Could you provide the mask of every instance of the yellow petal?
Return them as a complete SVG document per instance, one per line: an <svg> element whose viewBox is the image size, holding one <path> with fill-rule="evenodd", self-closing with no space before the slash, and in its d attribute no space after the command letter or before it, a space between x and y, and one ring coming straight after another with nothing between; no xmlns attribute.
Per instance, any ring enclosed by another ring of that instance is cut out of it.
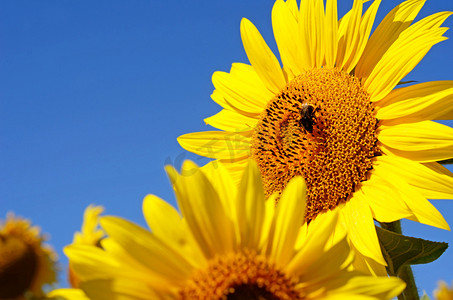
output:
<svg viewBox="0 0 453 300"><path fill-rule="evenodd" d="M80 283L81 287L91 299L110 300L136 300L157 299L161 299L155 292L154 290L150 289L147 285L140 282L122 279L99 279Z"/></svg>
<svg viewBox="0 0 453 300"><path fill-rule="evenodd" d="M212 94L211 95L211 99L216 103L225 109L232 110L238 112L239 114L248 116L253 118L259 115L258 113L252 113L240 110L238 108L234 107L225 99L225 95L223 94L218 90L214 90Z"/></svg>
<svg viewBox="0 0 453 300"><path fill-rule="evenodd" d="M247 94L253 93L253 89L250 89L240 81L233 77L228 73L219 71L215 71L212 76L212 81L216 89L225 99L228 104L233 107L241 111L245 111L251 114L259 114L263 109L261 105L255 101L256 97L247 97L246 93L244 93L244 90L248 92Z"/></svg>
<svg viewBox="0 0 453 300"><path fill-rule="evenodd" d="M413 123L401 124L386 126L386 121L383 121L378 137L379 140L384 146L401 151L393 154L413 152L414 157L419 157L423 159L413 159L417 161L428 162L446 159L453 157L453 129L447 126L431 121L424 121ZM411 157L404 155L402 156L411 159Z"/></svg>
<svg viewBox="0 0 453 300"><path fill-rule="evenodd" d="M229 160L227 159L222 159L210 162L207 164L212 164L215 169L217 163L221 163L225 168L228 172L234 184L234 186L238 187L240 182L242 178L243 172L248 162L249 157L245 156L247 157L243 157L236 159Z"/></svg>
<svg viewBox="0 0 453 300"><path fill-rule="evenodd" d="M420 61L431 48L435 44L446 39L443 35L447 29L439 27L442 23L451 13L447 12L443 12L428 17L407 28L389 48L376 65L370 75L366 80L364 86L371 96L371 101L377 102L386 96Z"/></svg>
<svg viewBox="0 0 453 300"><path fill-rule="evenodd" d="M360 198L355 192L353 196L340 211L340 217L346 225L350 241L361 254L370 258L383 265L387 265L382 255L371 211L366 198Z"/></svg>
<svg viewBox="0 0 453 300"><path fill-rule="evenodd" d="M237 133L224 131L205 131L203 132L199 132L186 134L179 137L177 139L180 145L185 149L196 154L210 158L221 159L236 159L249 156L250 150L250 138L241 133Z"/></svg>
<svg viewBox="0 0 453 300"><path fill-rule="evenodd" d="M109 236L115 240L122 247L128 249L130 255L143 265L157 273L159 273L165 278L182 280L191 274L192 268L184 256L183 258L180 252L173 249L158 239L148 231L139 226L121 218L107 216L100 219L100 223Z"/></svg>
<svg viewBox="0 0 453 300"><path fill-rule="evenodd" d="M321 67L324 60L324 53L325 49L324 44L324 26L325 28L324 19L324 5L322 0L315 0L311 1L301 1L299 19L299 29L301 45L301 49L300 53L306 58L300 58L304 60L304 65L306 68Z"/></svg>
<svg viewBox="0 0 453 300"><path fill-rule="evenodd" d="M253 94L248 96L255 96L257 97L256 101L262 105L266 105L269 100L274 96L274 93L268 90L264 84L255 70L253 66L243 63L232 63L230 71L231 76L235 77L238 80L244 83L249 89L253 89ZM243 92L246 93L246 91Z"/></svg>
<svg viewBox="0 0 453 300"><path fill-rule="evenodd" d="M71 245L64 248L64 252L69 259L69 263L71 264L71 268L82 281L100 278L104 278L107 276L117 276L119 277L124 276L128 278L139 280L144 277L148 277L158 284L162 284L166 279L160 275L156 276L149 272L140 272L144 269L138 269L132 268L128 265L120 265L119 261L108 254L103 250L95 246L81 245Z"/></svg>
<svg viewBox="0 0 453 300"><path fill-rule="evenodd" d="M279 63L277 59L272 52L254 25L247 19L243 18L240 25L242 41L248 58L251 64L263 82L270 91L277 93L286 85L286 81Z"/></svg>
<svg viewBox="0 0 453 300"><path fill-rule="evenodd" d="M286 0L285 2L287 6L291 12L296 21L298 21L299 10L298 7L297 0Z"/></svg>
<svg viewBox="0 0 453 300"><path fill-rule="evenodd" d="M305 214L306 204L306 184L302 177L299 176L292 178L283 191L275 212L275 229L272 243L271 258L279 264L284 266L291 259L294 252L294 247L299 231L300 226Z"/></svg>
<svg viewBox="0 0 453 300"><path fill-rule="evenodd" d="M114 277L120 276L121 277L120 273L124 272L128 273L126 277L135 280L146 280L147 284L152 286L157 287L167 282L165 278L163 278L159 272L154 272L142 264L133 257L130 254L129 250L121 246L120 244L110 237L102 239L101 243L102 249L106 251L101 255L110 257L118 262L119 266L118 272L110 274ZM106 277L106 274L102 274L101 276L98 275L91 278L102 278ZM206 266L206 261L204 261L198 265L202 268ZM188 261L193 261L193 258L188 258ZM103 263L98 261L94 264L101 264Z"/></svg>
<svg viewBox="0 0 453 300"><path fill-rule="evenodd" d="M271 252L271 249L274 235L275 227L274 217L275 213L275 208L276 208L275 204L277 200L277 193L272 194L265 202L265 210L264 214L265 214L262 227L261 234L261 240L260 238L259 248L264 255L269 256Z"/></svg>
<svg viewBox="0 0 453 300"><path fill-rule="evenodd" d="M354 247L351 243L351 251L355 253L356 253L352 266L354 270L358 271L364 274L369 274L375 276L387 276L387 272L386 267L369 258L360 254Z"/></svg>
<svg viewBox="0 0 453 300"><path fill-rule="evenodd" d="M315 55L314 57L315 65L318 68L323 66L324 59L325 53L325 39L324 34L325 28L324 4L324 0L314 0L309 2L313 4L311 8L312 9L311 14L312 18L311 27L312 41L315 41L312 45L312 50Z"/></svg>
<svg viewBox="0 0 453 300"><path fill-rule="evenodd" d="M318 299L327 300L341 300L345 299L352 300L369 300L376 299L376 298L363 295L354 294L350 293L340 293L335 292L330 294L329 294L324 297Z"/></svg>
<svg viewBox="0 0 453 300"><path fill-rule="evenodd" d="M302 272L311 265L317 265L315 262L322 257L327 249L332 246L333 235L337 235L338 210L331 211L318 215L308 226L307 232L299 236L305 239L297 242L300 246L298 252L292 260L288 264L286 268L287 272L296 276L300 276Z"/></svg>
<svg viewBox="0 0 453 300"><path fill-rule="evenodd" d="M200 266L200 261L203 261L202 255L189 230L179 214L169 203L154 195L149 195L144 198L142 209L145 219L149 227L154 235L164 242L176 252L180 251L192 265L197 267Z"/></svg>
<svg viewBox="0 0 453 300"><path fill-rule="evenodd" d="M168 241L173 242L179 240L182 229L181 224L181 217L174 207L160 198L154 195L147 195L144 199L142 208L145 219L149 227L153 233L155 235L161 239L166 239L168 236Z"/></svg>
<svg viewBox="0 0 453 300"><path fill-rule="evenodd" d="M251 118L231 110L223 109L218 113L208 118L204 119L205 123L210 125L216 128L221 130L234 132L249 131L253 129L258 121L258 118Z"/></svg>
<svg viewBox="0 0 453 300"><path fill-rule="evenodd" d="M360 24L362 13L363 6L362 1L354 1L353 7L342 19L340 23L339 30L339 40L337 62L337 67L343 68L347 69L347 62L353 58L354 53L354 49L358 43L359 35Z"/></svg>
<svg viewBox="0 0 453 300"><path fill-rule="evenodd" d="M416 198L411 201L406 201L412 210L414 214L410 217L407 218L414 221L446 230L451 230L448 224L442 215L428 200L424 199L424 201L419 201L419 198Z"/></svg>
<svg viewBox="0 0 453 300"><path fill-rule="evenodd" d="M367 78L385 53L403 31L408 28L422 7L426 0L410 0L402 3L395 7L382 21L375 30L367 43L364 51L355 69L355 75L360 78Z"/></svg>
<svg viewBox="0 0 453 300"><path fill-rule="evenodd" d="M262 111L274 94L267 89L256 72L253 67L245 64L234 63L231 68L230 73L216 71L212 76L212 81L215 87L223 96L228 104L238 110L247 112L251 114L258 114Z"/></svg>
<svg viewBox="0 0 453 300"><path fill-rule="evenodd" d="M407 218L421 223L445 229L449 229L448 225L443 217L433 205L416 189L412 187L407 183L405 178L399 176L395 173L386 171L385 166L380 166L380 168L376 168L375 172L373 176L380 176L387 179L386 183L389 188L395 190L399 195L399 197L387 198L387 201L381 201L389 203L387 205L389 212L393 208L395 203L400 199L404 201L411 213ZM388 222L389 221L378 219L380 221Z"/></svg>
<svg viewBox="0 0 453 300"><path fill-rule="evenodd" d="M300 47L298 51L300 54L299 59L301 62L301 66L306 69L310 69L316 66L317 62L316 54L317 44L318 43L317 38L317 29L315 28L316 20L316 15L314 11L314 1L301 1L298 19L298 23Z"/></svg>
<svg viewBox="0 0 453 300"><path fill-rule="evenodd" d="M404 289L406 285L402 280L396 277L381 277L359 276L354 276L346 284L334 292L343 293L360 294L367 295L371 297L375 297L378 299L389 299L398 296Z"/></svg>
<svg viewBox="0 0 453 300"><path fill-rule="evenodd" d="M277 0L274 5L272 11L272 25L276 42L279 50L281 59L285 70L289 70L290 76L289 80L300 73L303 69L299 55L298 49L300 48L298 36L298 26L296 17L291 10L291 8L284 0Z"/></svg>
<svg viewBox="0 0 453 300"><path fill-rule="evenodd" d="M350 250L349 245L346 239L342 239L341 241L323 253L316 261L316 262L306 267L299 276L299 282L309 283L310 287L308 290L312 289L316 289L319 284L330 289L331 282L330 281L331 277L335 278L336 273L335 270L340 270L345 269L346 265L352 262L353 255L352 257Z"/></svg>
<svg viewBox="0 0 453 300"><path fill-rule="evenodd" d="M235 220L236 214L236 205L234 200L237 196L237 189L238 185L235 184L232 178L230 173L225 164L220 161L213 161L200 168L202 171L210 181L212 185L217 192L221 201L226 212L229 217Z"/></svg>
<svg viewBox="0 0 453 300"><path fill-rule="evenodd" d="M393 90L388 96L378 103L377 118L386 120L402 118L405 123L422 121L427 120L453 119L453 81L435 81L433 82L427 82Z"/></svg>
<svg viewBox="0 0 453 300"><path fill-rule="evenodd" d="M104 208L100 206L89 205L85 210L84 215L84 219L82 227L80 232L75 232L73 242L75 244L79 244L96 245L102 238L106 234L102 230L98 228L98 219L101 213L103 212Z"/></svg>
<svg viewBox="0 0 453 300"><path fill-rule="evenodd" d="M198 168L192 161L184 161L181 174L179 174L170 166L166 166L166 170L173 185L178 203L183 216L190 228L201 249L207 258L211 258L218 254L221 254L230 251L234 248L234 228L231 220L227 216L224 208L217 192L208 179Z"/></svg>
<svg viewBox="0 0 453 300"><path fill-rule="evenodd" d="M227 216L232 222L232 224L236 224L240 221L237 220L237 209L235 199L237 198L238 188L238 183L234 181L230 170L226 167L226 163L222 163L221 161L212 161L206 165L200 168L200 169L210 181L213 187L217 191L220 200ZM230 230L234 232L231 237L232 248L236 249L240 239L240 232L238 232L237 228L232 225ZM244 165L248 160L244 162L228 163L236 167ZM242 172L238 176L242 177Z"/></svg>
<svg viewBox="0 0 453 300"><path fill-rule="evenodd" d="M354 193L354 197L359 196L367 202L371 209L373 217L380 222L392 222L409 217L413 214L411 212L402 198L398 189L394 189L390 182L392 179L392 173L385 173L385 168L379 168L382 166L377 166L373 172L370 179L362 183L360 190ZM380 172L376 172L380 169L384 170ZM389 176L380 176L381 174L387 175Z"/></svg>
<svg viewBox="0 0 453 300"><path fill-rule="evenodd" d="M429 199L453 199L453 174L445 168L437 163L431 163L423 164L401 157L383 155L375 158L375 162L373 164L376 169L384 167L386 172L398 174L401 178L405 178L406 182L415 188L425 197Z"/></svg>
<svg viewBox="0 0 453 300"><path fill-rule="evenodd" d="M336 59L337 55L338 41L338 21L337 4L337 0L326 0L326 13L324 30L325 42L325 56L326 66L332 68L335 66Z"/></svg>
<svg viewBox="0 0 453 300"><path fill-rule="evenodd" d="M242 110L239 108L233 105L225 98L226 96L218 90L214 90L212 94L211 95L211 99L216 103L222 107L226 109L234 111L241 115L246 116L252 118L259 118L259 116L261 112L253 112Z"/></svg>
<svg viewBox="0 0 453 300"><path fill-rule="evenodd" d="M260 171L255 161L251 160L245 169L239 188L236 201L237 213L237 229L239 232L241 239L241 247L251 249L256 249L259 244L261 235L261 229L265 214L264 200L265 200Z"/></svg>
<svg viewBox="0 0 453 300"><path fill-rule="evenodd" d="M366 45L371 32L376 15L378 9L381 2L381 0L375 0L370 6L363 16L360 22L360 26L358 32L358 37L350 55L348 59L345 63L344 68L348 73L352 71L356 66L358 62L361 57Z"/></svg>
<svg viewBox="0 0 453 300"><path fill-rule="evenodd" d="M69 300L90 300L86 294L80 289L70 288L62 288L60 289L52 290L52 291L48 293L46 298L44 299L53 298Z"/></svg>

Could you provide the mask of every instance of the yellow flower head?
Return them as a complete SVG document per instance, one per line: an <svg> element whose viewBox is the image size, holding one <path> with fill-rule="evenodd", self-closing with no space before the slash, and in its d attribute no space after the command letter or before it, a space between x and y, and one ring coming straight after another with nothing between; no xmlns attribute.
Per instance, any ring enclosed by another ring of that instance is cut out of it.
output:
<svg viewBox="0 0 453 300"><path fill-rule="evenodd" d="M81 279L80 287L91 299L115 299L119 297L141 299L337 299L349 299L354 296L386 299L398 295L406 284L396 278L365 276L349 269L352 257L348 244L344 236L334 236L333 232L337 219L337 212L329 212L312 221L314 226L301 225L306 205L304 180L299 176L291 180L282 193L279 202L275 207L275 197L266 200L258 167L254 162L246 167L239 189L222 165L200 169L193 162L185 162L181 174L171 167L167 167L167 172L172 182L181 212L181 216L170 204L151 194L144 199L143 212L150 231L119 217L107 216L100 218L100 224L108 236L101 241L102 248L75 244L66 247L65 251L76 273Z"/></svg>
<svg viewBox="0 0 453 300"><path fill-rule="evenodd" d="M381 0L374 0L365 11L364 3L368 1L355 0L352 9L338 21L337 0L324 0L301 1L299 8L295 0L277 0L272 11L272 24L283 68L254 25L247 19L242 19L240 28L243 44L250 64L234 63L229 73L215 72L212 78L215 88L212 99L224 108L219 113L206 119L206 123L221 130L186 134L177 139L186 150L223 162L237 182L248 158L254 159L260 167L266 196L282 191L291 179L301 174L307 182L307 209L304 217L306 222L314 220L320 214L342 205L340 224L350 232L351 243L362 255L365 264L386 264L382 256L374 226L373 218L381 222L391 222L405 218L445 229L450 229L443 217L427 199L453 198L453 175L435 161L453 157L453 128L431 121L453 118L453 81L434 81L395 88L435 44L446 39L443 35L447 29L440 26L452 12L439 12L412 24L425 0L408 0L395 7L369 36Z"/></svg>
<svg viewBox="0 0 453 300"><path fill-rule="evenodd" d="M453 300L453 284L451 289L445 281L440 281L438 284L438 290L437 288L434 292L434 296L436 300Z"/></svg>
<svg viewBox="0 0 453 300"><path fill-rule="evenodd" d="M100 214L104 211L104 207L100 206L89 205L85 210L84 214L84 218L81 230L81 232L75 232L73 242L75 244L98 245L105 234L103 230L99 229L99 218Z"/></svg>
<svg viewBox="0 0 453 300"><path fill-rule="evenodd" d="M81 232L75 232L73 240L73 244L83 245L100 246L100 241L105 235L104 231L99 228L99 216L105 209L101 206L89 205L85 210L84 214L84 218L81 230ZM79 278L74 274L71 264L69 266L68 273L69 281L72 287L76 288L79 284Z"/></svg>
<svg viewBox="0 0 453 300"><path fill-rule="evenodd" d="M0 223L0 299L24 299L25 296L40 297L43 295L42 287L46 284L53 284L56 280L56 264L57 258L56 254L49 245L44 244L46 238L40 234L40 230L37 226L32 226L28 220L19 217L15 217L13 213L9 213L5 221Z"/></svg>

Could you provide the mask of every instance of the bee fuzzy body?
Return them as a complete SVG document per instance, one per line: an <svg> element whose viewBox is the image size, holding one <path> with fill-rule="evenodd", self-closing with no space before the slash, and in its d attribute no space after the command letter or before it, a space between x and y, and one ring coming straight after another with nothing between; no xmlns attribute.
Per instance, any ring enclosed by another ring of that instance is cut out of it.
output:
<svg viewBox="0 0 453 300"><path fill-rule="evenodd" d="M301 117L299 123L307 132L312 133L313 131L313 126L315 122L316 118L315 114L314 114L316 109L311 104L303 103L300 112Z"/></svg>

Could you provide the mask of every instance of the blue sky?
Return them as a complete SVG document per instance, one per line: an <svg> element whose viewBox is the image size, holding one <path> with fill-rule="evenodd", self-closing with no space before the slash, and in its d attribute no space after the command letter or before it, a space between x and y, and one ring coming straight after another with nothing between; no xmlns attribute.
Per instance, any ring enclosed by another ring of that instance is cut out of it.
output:
<svg viewBox="0 0 453 300"><path fill-rule="evenodd" d="M107 214L118 215L144 225L141 209L142 198L150 192L174 203L174 195L163 168L167 163L179 166L184 159L192 159L200 165L208 161L186 152L177 144L176 137L185 133L210 129L202 120L221 109L209 98L213 90L211 76L214 71L228 71L232 62L248 62L241 43L239 25L242 17L247 17L256 25L276 54L270 18L273 1L113 1L25 1L0 1L0 144L0 219L10 211L31 219L50 235L50 242L59 253L63 270L60 277L64 287L67 261L60 249L72 241L73 233L80 229L84 207L92 203L105 206ZM414 71L408 75L407 80L425 81L453 79L453 40L448 40L435 46ZM449 249L436 263L413 267L419 287L431 294L439 278L452 282L453 250ZM451 232L407 221L402 224L408 235L453 243L453 236ZM439 11L453 10L453 1L430 0L422 10L419 18ZM432 201L452 226L453 222L453 201ZM399 1L384 0L378 14L378 21ZM339 9L341 15L352 6L352 1L341 0ZM444 26L453 27L453 17ZM445 34L452 38L453 30Z"/></svg>

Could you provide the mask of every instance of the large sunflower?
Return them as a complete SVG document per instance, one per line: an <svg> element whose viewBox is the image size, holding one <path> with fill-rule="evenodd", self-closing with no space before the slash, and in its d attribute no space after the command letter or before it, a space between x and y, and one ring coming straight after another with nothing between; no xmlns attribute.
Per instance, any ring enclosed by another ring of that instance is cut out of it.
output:
<svg viewBox="0 0 453 300"><path fill-rule="evenodd" d="M277 0L272 11L272 24L283 68L254 25L248 19L242 19L240 28L243 44L251 65L234 63L229 73L215 72L212 79L215 88L212 99L224 108L219 113L206 119L206 123L223 131L208 131L183 135L177 139L182 147L197 154L223 162L237 181L248 158L252 158L259 164L267 196L282 191L293 176L302 175L307 183L307 210L304 221L314 220L318 215L341 205L341 225L349 231L353 245L362 255L364 266L377 263L385 265L380 249L373 221L390 222L405 218L445 229L450 229L443 217L427 199L453 198L453 178L451 173L436 162L453 157L453 129L432 121L452 118L453 81L436 81L395 88L435 44L446 39L443 35L448 28L439 27L452 12L439 12L410 25L425 2L421 0L407 0L393 9L369 37L380 1L373 1L364 13L363 3L368 1L355 0L352 9L339 20L337 16L337 0L327 0L325 8L322 0L302 1L299 9L296 0ZM378 264L374 271L385 272Z"/></svg>
<svg viewBox="0 0 453 300"><path fill-rule="evenodd" d="M323 215L312 222L317 226L301 226L300 222L305 210L305 185L303 179L299 176L290 181L282 193L278 205L274 203L276 195L266 201L258 167L253 163L247 167L238 189L227 172L220 164L217 169L206 168L202 171L190 161L183 165L184 172L179 174L169 166L167 171L173 184L182 216L170 205L158 197L151 195L146 197L143 204L143 212L151 232L124 219L110 216L100 217L100 223L108 236L101 241L103 249L88 245L73 244L64 249L81 281L80 286L91 299L299 299L386 299L398 295L406 285L398 278L366 276L356 271L348 271L352 258L346 238L332 235L338 215L335 211ZM60 290L59 295L68 294L72 290ZM80 291L75 290L72 295L80 295Z"/></svg>
<svg viewBox="0 0 453 300"><path fill-rule="evenodd" d="M43 244L46 238L40 233L40 229L36 226L31 226L30 221L19 217L15 217L12 213L8 214L5 222L0 222L0 299L21 299L37 297L42 297L44 294L42 289L44 285L56 282L56 267L57 255L49 245Z"/></svg>

